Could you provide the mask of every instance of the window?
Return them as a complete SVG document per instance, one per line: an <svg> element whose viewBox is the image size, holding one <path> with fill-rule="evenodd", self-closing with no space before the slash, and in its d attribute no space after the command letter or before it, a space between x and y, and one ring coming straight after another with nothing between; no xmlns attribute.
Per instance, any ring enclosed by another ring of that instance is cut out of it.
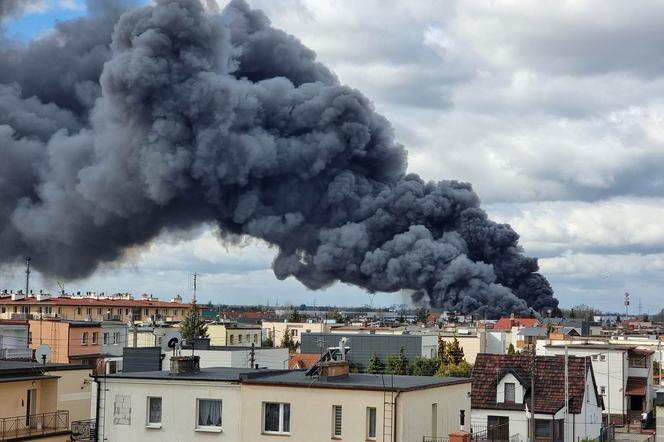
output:
<svg viewBox="0 0 664 442"><path fill-rule="evenodd" d="M81 307L77 307L76 312L78 315L81 315Z"/></svg>
<svg viewBox="0 0 664 442"><path fill-rule="evenodd" d="M592 359L593 361L597 361L598 359L598 355L592 355Z"/></svg>
<svg viewBox="0 0 664 442"><path fill-rule="evenodd" d="M600 354L600 361L604 362L606 359L606 355L602 354L601 356Z"/></svg>
<svg viewBox="0 0 664 442"><path fill-rule="evenodd" d="M98 315L102 315L102 308L98 308Z"/></svg>
<svg viewBox="0 0 664 442"><path fill-rule="evenodd" d="M109 343L109 334L108 332L104 332L103 335L103 345L108 345Z"/></svg>
<svg viewBox="0 0 664 442"><path fill-rule="evenodd" d="M57 310L58 314L60 314L62 313L62 308L60 307L58 307L58 312Z"/></svg>
<svg viewBox="0 0 664 442"><path fill-rule="evenodd" d="M376 438L376 425L377 419L376 408L372 407L367 407L367 431L366 438L371 440Z"/></svg>
<svg viewBox="0 0 664 442"><path fill-rule="evenodd" d="M82 335L82 339L81 341L82 345L87 345L88 339L88 332L83 332Z"/></svg>
<svg viewBox="0 0 664 442"><path fill-rule="evenodd" d="M118 316L122 316L122 308L118 308L117 311Z"/></svg>
<svg viewBox="0 0 664 442"><path fill-rule="evenodd" d="M292 331L292 336L298 336L298 330L294 329Z"/></svg>
<svg viewBox="0 0 664 442"><path fill-rule="evenodd" d="M264 403L264 423L263 428L265 433L270 433L285 434L290 432L290 403Z"/></svg>
<svg viewBox="0 0 664 442"><path fill-rule="evenodd" d="M257 341L258 335L254 335L253 338L253 342L255 343L259 342Z"/></svg>
<svg viewBox="0 0 664 442"><path fill-rule="evenodd" d="M125 310L125 316L128 316L129 314L129 310L127 307Z"/></svg>
<svg viewBox="0 0 664 442"><path fill-rule="evenodd" d="M231 345L234 344L234 335L230 335L230 343Z"/></svg>
<svg viewBox="0 0 664 442"><path fill-rule="evenodd" d="M238 342L241 343L242 343L242 338L244 337L240 334L239 336L238 334Z"/></svg>
<svg viewBox="0 0 664 442"><path fill-rule="evenodd" d="M332 436L339 439L342 435L342 405L333 405L333 421Z"/></svg>
<svg viewBox="0 0 664 442"><path fill-rule="evenodd" d="M108 368L108 374L113 374L117 373L117 361L109 361Z"/></svg>
<svg viewBox="0 0 664 442"><path fill-rule="evenodd" d="M32 341L32 332L28 332L28 343L30 343L31 345Z"/></svg>
<svg viewBox="0 0 664 442"><path fill-rule="evenodd" d="M600 386L600 393L601 395L605 395L606 393L606 387L604 386Z"/></svg>
<svg viewBox="0 0 664 442"><path fill-rule="evenodd" d="M86 310L87 314L90 315L92 314L92 308L90 307L89 306Z"/></svg>
<svg viewBox="0 0 664 442"><path fill-rule="evenodd" d="M197 428L202 429L220 430L222 423L222 400L198 399L197 402L197 413L198 417L197 422Z"/></svg>
<svg viewBox="0 0 664 442"><path fill-rule="evenodd" d="M92 344L95 345L97 344L98 338L98 332L92 332Z"/></svg>
<svg viewBox="0 0 664 442"><path fill-rule="evenodd" d="M251 336L250 334L246 334L246 341L248 344L251 340Z"/></svg>
<svg viewBox="0 0 664 442"><path fill-rule="evenodd" d="M148 310L149 309L144 309L144 316L148 316L149 315Z"/></svg>
<svg viewBox="0 0 664 442"><path fill-rule="evenodd" d="M513 383L505 383L504 386L504 402L509 403L514 403L515 401L515 384Z"/></svg>
<svg viewBox="0 0 664 442"><path fill-rule="evenodd" d="M162 413L162 397L147 397L147 426L152 427L161 427Z"/></svg>
<svg viewBox="0 0 664 442"><path fill-rule="evenodd" d="M646 357L639 355L630 355L629 358L629 367L632 368L646 368L647 364L646 363Z"/></svg>

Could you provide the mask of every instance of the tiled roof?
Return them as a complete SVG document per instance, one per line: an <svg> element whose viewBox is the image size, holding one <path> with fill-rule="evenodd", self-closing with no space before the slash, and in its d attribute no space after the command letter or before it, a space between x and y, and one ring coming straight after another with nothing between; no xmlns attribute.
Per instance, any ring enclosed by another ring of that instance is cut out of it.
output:
<svg viewBox="0 0 664 442"><path fill-rule="evenodd" d="M300 353L302 354L294 354L290 356L289 361L289 369L302 369L309 368L316 364L320 358L320 354Z"/></svg>
<svg viewBox="0 0 664 442"><path fill-rule="evenodd" d="M511 318L507 317L501 319L497 321L492 330L499 331L511 331L512 326L525 327L535 327L541 324L537 318Z"/></svg>
<svg viewBox="0 0 664 442"><path fill-rule="evenodd" d="M73 298L60 296L39 300L35 297L29 297L21 299L12 300L10 296L0 297L0 304L4 304L9 305L13 304L20 305L43 305L80 306L84 307L89 306L96 307L110 306L125 307L146 307L169 308L189 308L191 304L187 304L156 300L145 300L115 299Z"/></svg>
<svg viewBox="0 0 664 442"><path fill-rule="evenodd" d="M645 396L647 393L647 386L648 382L646 377L628 377L625 393L627 395Z"/></svg>
<svg viewBox="0 0 664 442"><path fill-rule="evenodd" d="M530 405L531 363L532 357L528 355L512 355L478 354L472 373L472 384L471 407L478 409L492 409L525 410L526 404ZM535 413L553 414L564 406L565 389L564 384L564 356L535 356ZM589 358L569 356L568 361L568 386L570 402L570 412L574 414L580 413L584 397L585 383L585 373L592 370L592 365ZM497 384L507 371L513 373L524 385L525 396L524 403L496 403L496 392ZM601 399L595 388L595 394L599 404Z"/></svg>

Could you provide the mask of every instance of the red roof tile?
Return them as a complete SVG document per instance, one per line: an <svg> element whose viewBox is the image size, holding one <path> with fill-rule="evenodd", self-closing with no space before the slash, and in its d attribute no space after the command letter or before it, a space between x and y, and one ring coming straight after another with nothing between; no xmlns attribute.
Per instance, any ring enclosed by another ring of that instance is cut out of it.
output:
<svg viewBox="0 0 664 442"><path fill-rule="evenodd" d="M528 355L512 355L478 354L472 373L471 406L478 409L500 409L525 410L526 404L530 405L530 391L531 377L530 370L532 357ZM563 407L565 394L564 381L564 356L536 356L535 385L535 413L553 414ZM568 361L568 386L570 402L570 412L576 414L580 413L584 397L586 372L590 371L594 379L591 362L589 358L569 356ZM511 372L524 386L526 393L523 403L496 403L496 390L498 382L507 372ZM601 399L595 387L595 394L599 404Z"/></svg>
<svg viewBox="0 0 664 442"><path fill-rule="evenodd" d="M515 326L518 327L535 327L540 325L540 321L535 318L513 318L505 317L497 321L493 328L494 331L511 331L511 328Z"/></svg>
<svg viewBox="0 0 664 442"><path fill-rule="evenodd" d="M300 369L309 368L313 366L317 363L320 358L320 354L312 354L303 353L297 354L290 355L289 362L289 369Z"/></svg>

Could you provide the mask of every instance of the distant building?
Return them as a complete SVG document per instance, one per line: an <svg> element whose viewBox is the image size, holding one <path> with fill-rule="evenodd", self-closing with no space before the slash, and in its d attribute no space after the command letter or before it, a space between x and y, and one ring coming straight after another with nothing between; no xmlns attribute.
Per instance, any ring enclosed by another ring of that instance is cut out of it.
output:
<svg viewBox="0 0 664 442"><path fill-rule="evenodd" d="M102 356L101 323L89 321L43 320L30 320L30 348L35 349L42 344L48 344L52 351L51 361L58 363L73 363L96 366L97 362Z"/></svg>
<svg viewBox="0 0 664 442"><path fill-rule="evenodd" d="M293 342L297 344L301 342L301 336L305 333L328 333L335 324L320 322L305 322L297 323L282 321L263 321L262 326L262 333L263 339L269 338L272 339L274 347L280 347L286 333L290 335Z"/></svg>
<svg viewBox="0 0 664 442"><path fill-rule="evenodd" d="M651 411L653 407L654 390L653 386L652 351L634 346L587 342L549 341L545 340L537 342L537 355L563 355L566 347L569 355L590 358L600 394L603 398L605 403L604 414L611 417L611 422L622 425L628 422L640 422L642 413Z"/></svg>
<svg viewBox="0 0 664 442"><path fill-rule="evenodd" d="M538 339L546 339L548 336L548 330L543 327L526 327L520 328L514 327L512 332L513 344L516 350L520 351L533 349Z"/></svg>
<svg viewBox="0 0 664 442"><path fill-rule="evenodd" d="M492 330L497 331L511 332L514 327L519 328L534 327L538 327L542 324L538 319L534 318L524 318L506 317L498 320L495 324Z"/></svg>
<svg viewBox="0 0 664 442"><path fill-rule="evenodd" d="M475 436L480 440L519 442L530 440L529 423L533 418L531 406L533 375L535 388L534 399L535 439L539 441L587 440L599 438L602 425L602 399L598 392L589 358L568 357L568 371L569 414L565 420L565 358L561 356L537 356L533 362L531 355L500 355L482 354L477 357L472 376L471 425Z"/></svg>
<svg viewBox="0 0 664 442"><path fill-rule="evenodd" d="M259 348L262 344L262 330L260 325L223 324L210 323L207 326L208 335L210 339L210 345L217 346L233 346L244 347L253 345Z"/></svg>
<svg viewBox="0 0 664 442"><path fill-rule="evenodd" d="M656 417L656 442L664 442L664 389L659 389L656 393L656 402L655 400L656 409L655 413Z"/></svg>
<svg viewBox="0 0 664 442"><path fill-rule="evenodd" d="M150 324L157 322L177 322L183 319L191 304L181 304L181 298L175 298L168 302L159 300L150 296L145 296L139 300L135 300L129 295L106 296L89 293L82 295L67 295L53 296L43 293L27 296L21 293L9 293L5 290L0 295L0 319L58 319L79 321L83 320L104 321L108 320Z"/></svg>
<svg viewBox="0 0 664 442"><path fill-rule="evenodd" d="M0 320L0 359L23 359L32 360L32 350L29 346L29 325L27 321L23 320Z"/></svg>

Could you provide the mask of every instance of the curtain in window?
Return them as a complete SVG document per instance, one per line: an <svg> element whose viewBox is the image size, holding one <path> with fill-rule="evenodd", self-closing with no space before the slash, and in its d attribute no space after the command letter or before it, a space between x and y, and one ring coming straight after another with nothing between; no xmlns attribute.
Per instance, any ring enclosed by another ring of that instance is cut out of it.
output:
<svg viewBox="0 0 664 442"><path fill-rule="evenodd" d="M150 398L149 407L149 423L161 423L161 398Z"/></svg>
<svg viewBox="0 0 664 442"><path fill-rule="evenodd" d="M265 431L279 431L279 412L280 404L274 403L265 403L265 415L264 419L265 423Z"/></svg>
<svg viewBox="0 0 664 442"><path fill-rule="evenodd" d="M285 432L289 432L290 430L290 404L283 404L283 431Z"/></svg>
<svg viewBox="0 0 664 442"><path fill-rule="evenodd" d="M198 426L221 426L221 401L205 400L199 400L199 413Z"/></svg>

